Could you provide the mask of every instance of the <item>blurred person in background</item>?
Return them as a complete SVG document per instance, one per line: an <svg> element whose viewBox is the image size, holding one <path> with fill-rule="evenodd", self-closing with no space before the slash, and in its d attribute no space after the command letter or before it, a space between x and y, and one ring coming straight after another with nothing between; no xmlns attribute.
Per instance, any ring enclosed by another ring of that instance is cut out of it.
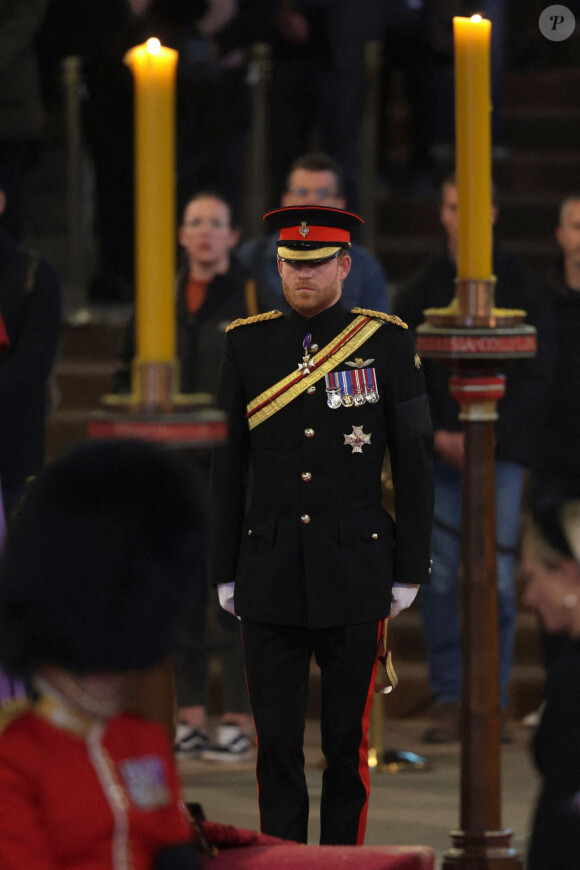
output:
<svg viewBox="0 0 580 870"><path fill-rule="evenodd" d="M343 209L347 207L340 164L329 155L315 151L302 155L292 165L286 179L286 185L280 201L280 206L299 206L308 204ZM284 297L277 266L277 235L273 233L264 237L243 241L236 254L249 270L255 282L260 312L276 309L286 312L290 309ZM384 270L380 263L372 254L359 244L352 242L350 253L352 263L351 269L344 282L342 299L347 308L358 306L389 313L389 290Z"/></svg>
<svg viewBox="0 0 580 870"><path fill-rule="evenodd" d="M210 187L240 207L243 141L250 120L249 100L245 79L245 66L240 57L251 42L266 39L277 4L259 0L239 0L238 4L206 0L86 0L81 5L74 0L51 0L41 38L40 47L46 91L56 100L57 83L55 79L61 59L74 54L82 59L83 113L84 132L95 170L96 236L99 248L97 266L88 289L89 303L131 302L134 297L134 180L133 77L124 60L127 50L157 36L163 45L179 51L176 82L177 209L182 211L190 191Z"/></svg>
<svg viewBox="0 0 580 870"><path fill-rule="evenodd" d="M554 315L556 332L556 356L553 375L550 385L536 414L534 428L534 448L531 466L530 489L530 501L533 508L538 499L542 499L545 489L552 486L553 482L569 475L580 477L580 391L578 387L578 373L580 369L580 266L580 192L567 195L560 204L558 222L555 233L561 252L558 262L547 277L550 289L549 297ZM566 655L570 645L570 637L541 628L543 658L546 669L562 655ZM523 720L526 727L536 727L540 711L532 711Z"/></svg>
<svg viewBox="0 0 580 870"><path fill-rule="evenodd" d="M527 870L577 870L580 849L580 486L578 476L553 481L536 499L533 509L533 522L524 534L521 570L527 582L523 601L537 612L546 633L569 638L567 651L549 664L544 705L533 741L533 757L542 779L541 789L536 806L528 852Z"/></svg>
<svg viewBox="0 0 580 870"><path fill-rule="evenodd" d="M56 399L51 373L57 355L61 328L61 283L55 269L38 252L20 247L9 235L0 229L0 476L5 513L8 519L23 491L26 479L39 471L44 461L47 417ZM0 214L8 201L0 175Z"/></svg>
<svg viewBox="0 0 580 870"><path fill-rule="evenodd" d="M178 237L183 259L177 278L177 354L180 365L182 393L204 393L208 401L217 392L226 328L234 319L256 313L252 283L247 281L246 272L232 252L239 239L239 229L233 225L231 207L219 194L209 191L200 191L189 199L184 209ZM175 747L179 755L221 761L238 760L252 754L252 725L244 673L238 620L218 606L216 590L209 590L209 613L207 605L208 583L197 589L199 594L183 606L175 637L175 675L179 716ZM223 710L213 743L209 739L207 717L209 695L208 644L208 617L215 635L215 644L221 665L221 682L223 694ZM126 330L123 351L114 380L114 392L126 393L131 391L131 369L135 354L135 323L132 319ZM209 458L200 454L196 459L207 484Z"/></svg>
<svg viewBox="0 0 580 870"><path fill-rule="evenodd" d="M40 145L45 116L36 41L44 20L49 0L4 0L0 5L0 170L6 198L5 207L0 218L0 228L18 242L22 236L22 187L26 174L35 161Z"/></svg>

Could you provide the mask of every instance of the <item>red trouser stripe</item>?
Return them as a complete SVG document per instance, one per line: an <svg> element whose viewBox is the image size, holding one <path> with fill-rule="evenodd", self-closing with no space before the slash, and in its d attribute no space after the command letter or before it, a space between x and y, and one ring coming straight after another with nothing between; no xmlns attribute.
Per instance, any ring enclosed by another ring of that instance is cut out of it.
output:
<svg viewBox="0 0 580 870"><path fill-rule="evenodd" d="M374 694L374 688L378 664L378 657L376 657L371 676L362 722L362 737L359 749L359 774L365 788L366 794L366 799L360 814L357 838L357 845L363 845L366 831L370 785L368 761L368 752L369 746L368 733L370 722L370 715ZM383 632L384 624L384 620L380 620L378 625L377 638L377 648Z"/></svg>

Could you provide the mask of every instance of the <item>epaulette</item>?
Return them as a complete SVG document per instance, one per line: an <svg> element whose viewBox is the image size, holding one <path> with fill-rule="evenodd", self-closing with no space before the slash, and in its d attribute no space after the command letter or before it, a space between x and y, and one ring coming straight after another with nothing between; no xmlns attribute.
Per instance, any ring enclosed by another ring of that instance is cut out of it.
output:
<svg viewBox="0 0 580 870"><path fill-rule="evenodd" d="M247 325L277 318L283 316L282 312L278 310L274 310L244 318L239 318L235 320L226 328L226 332L243 325Z"/></svg>
<svg viewBox="0 0 580 870"><path fill-rule="evenodd" d="M370 316L381 319L399 326L404 329L408 329L408 325L397 316L395 315L390 315L380 311L377 311L355 307L350 311L355 314Z"/></svg>
<svg viewBox="0 0 580 870"><path fill-rule="evenodd" d="M0 735L14 721L31 709L30 701L23 699L15 699L3 702L0 706Z"/></svg>

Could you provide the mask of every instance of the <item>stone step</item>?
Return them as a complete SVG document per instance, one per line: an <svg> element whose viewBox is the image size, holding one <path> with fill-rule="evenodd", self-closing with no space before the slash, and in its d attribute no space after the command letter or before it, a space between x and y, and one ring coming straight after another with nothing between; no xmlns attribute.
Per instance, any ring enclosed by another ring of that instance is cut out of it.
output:
<svg viewBox="0 0 580 870"><path fill-rule="evenodd" d="M117 359L121 351L125 329L129 314L129 310L125 305L108 309L103 308L100 322L98 315L94 315L92 322L76 327L64 323L61 334L61 344L59 354L59 360L89 361L113 361Z"/></svg>
<svg viewBox="0 0 580 870"><path fill-rule="evenodd" d="M507 146L514 149L533 147L539 149L552 149L556 142L559 148L572 150L577 148L580 135L580 108L574 108L558 106L520 106L507 108L504 114L504 133Z"/></svg>
<svg viewBox="0 0 580 870"><path fill-rule="evenodd" d="M580 182L580 153L577 146L578 136L574 148L565 149L554 135L550 150L541 150L529 143L516 151L508 159L496 162L493 169L494 177L501 193L516 192L520 193L528 191L547 192L564 195L569 192L576 190Z"/></svg>
<svg viewBox="0 0 580 870"><path fill-rule="evenodd" d="M399 719L424 716L432 703L432 695L429 687L427 662L406 662L399 655L394 663L399 680L396 690L383 698L383 714L385 718ZM518 664L514 668L510 691L510 716L519 720L538 707L541 703L546 673L541 665L524 665ZM209 715L218 715L222 710L221 677L220 662L210 655L210 678ZM311 718L320 718L320 672L314 661L311 665L307 716Z"/></svg>
<svg viewBox="0 0 580 870"><path fill-rule="evenodd" d="M104 394L111 392L111 385L116 366L115 361L83 361L64 359L57 363L54 373L59 393L59 408L83 410L94 410L99 406L101 398Z"/></svg>
<svg viewBox="0 0 580 870"><path fill-rule="evenodd" d="M551 233L558 220L558 210L562 197L557 193L518 192L509 191L499 193L500 212L495 234L505 237L515 236L528 238L537 237L545 237ZM397 194L377 204L377 222L381 229L381 235L439 235L443 240L443 231L440 224L438 202L434 199L414 200L408 196ZM578 165L580 171L580 159Z"/></svg>
<svg viewBox="0 0 580 870"><path fill-rule="evenodd" d="M444 248L443 237L439 234L431 236L402 235L398 236L379 236L376 253L387 273L390 282L396 285L409 279L420 272L430 258L439 254ZM504 249L520 256L533 268L545 275L554 265L559 253L559 247L551 234L545 239L497 238ZM553 235L553 227L549 231Z"/></svg>
<svg viewBox="0 0 580 870"><path fill-rule="evenodd" d="M580 109L577 102L574 106L557 104L537 105L505 105L503 112L503 137L507 148L516 150L522 148L552 149L556 144L559 149L574 149L577 145L580 126ZM387 138L387 150L391 158L398 148L409 149L409 107L404 103L399 103L390 108L386 120L388 133Z"/></svg>
<svg viewBox="0 0 580 870"><path fill-rule="evenodd" d="M69 448L86 440L90 412L86 409L78 410L64 409L59 407L48 421L46 429L46 457L48 462Z"/></svg>
<svg viewBox="0 0 580 870"><path fill-rule="evenodd" d="M422 661L426 658L426 649L423 634L421 617L417 606L413 605L409 610L401 613L389 626L389 644L397 658L402 658L406 663ZM541 640L538 619L535 614L520 605L517 617L517 627L515 649L514 654L516 663L525 665L532 664L541 664L542 660Z"/></svg>
<svg viewBox="0 0 580 870"><path fill-rule="evenodd" d="M562 107L571 106L580 106L580 67L570 68L517 71L508 72L505 77L504 86L504 105L525 107L530 106L558 106Z"/></svg>

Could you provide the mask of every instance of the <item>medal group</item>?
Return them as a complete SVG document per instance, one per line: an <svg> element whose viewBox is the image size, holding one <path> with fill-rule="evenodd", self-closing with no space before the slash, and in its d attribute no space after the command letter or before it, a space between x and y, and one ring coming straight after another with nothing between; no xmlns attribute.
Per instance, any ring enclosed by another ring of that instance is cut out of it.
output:
<svg viewBox="0 0 580 870"><path fill-rule="evenodd" d="M375 404L379 398L375 369L367 366L375 360L371 359L365 361L357 357L354 362L347 361L346 364L352 369L326 373L325 378L328 408L335 409L342 407L359 407L367 403ZM310 354L318 352L318 345L311 343L312 335L308 333L303 342L304 355L301 363L298 364L298 368L305 377L315 366Z"/></svg>
<svg viewBox="0 0 580 870"><path fill-rule="evenodd" d="M374 368L365 368L363 369L345 370L326 374L325 378L327 398L327 404L332 410L341 407L359 407L367 403L375 404L379 398L376 380L376 373Z"/></svg>

